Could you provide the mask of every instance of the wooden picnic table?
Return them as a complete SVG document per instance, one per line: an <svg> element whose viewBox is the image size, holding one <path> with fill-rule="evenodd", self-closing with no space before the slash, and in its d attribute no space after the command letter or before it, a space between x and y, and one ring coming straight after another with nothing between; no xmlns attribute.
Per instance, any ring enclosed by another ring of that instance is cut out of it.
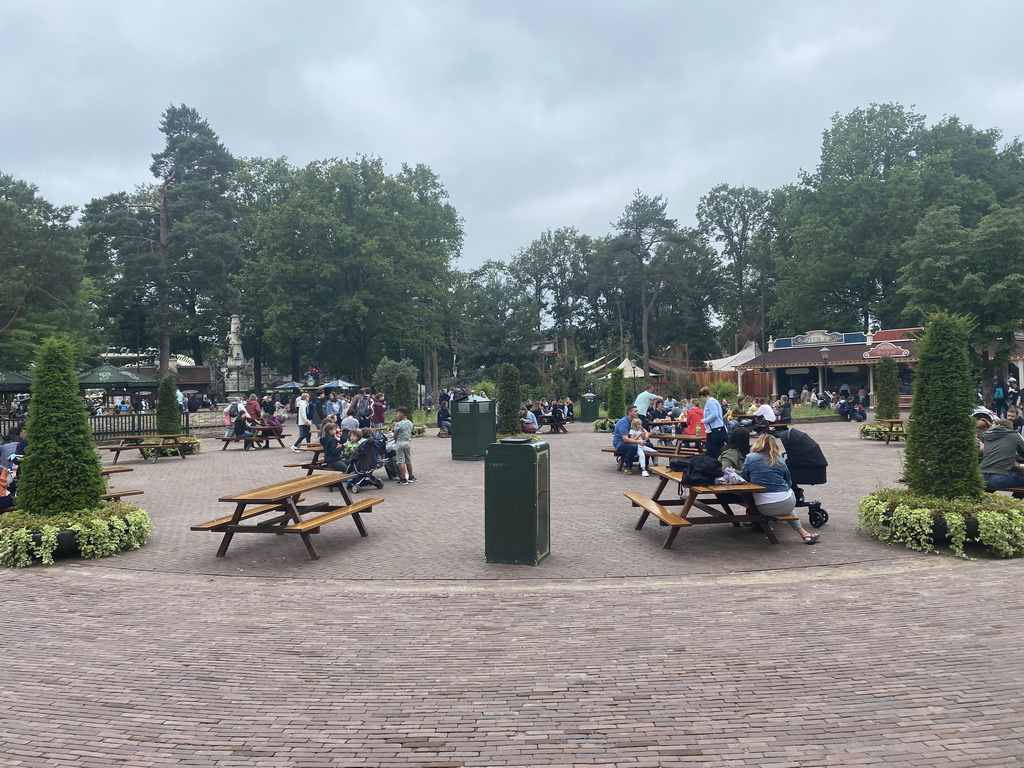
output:
<svg viewBox="0 0 1024 768"><path fill-rule="evenodd" d="M793 515L766 518L759 513L753 499L753 493L765 491L765 486L749 483L730 485L686 486L686 493L683 497L666 491L671 483L675 490L682 478L682 474L663 467L653 467L649 470L659 478L659 483L653 495L649 498L640 493L630 492L625 493L635 507L643 509L635 530L641 530L649 516L653 514L672 528L663 548L670 548L680 528L698 524L730 524L737 527L746 522L758 522L771 543L778 544L777 539L769 524L773 520L784 520L796 519ZM730 505L741 506L746 510L746 514L734 514ZM671 506L682 507L677 513L667 510ZM704 512L702 516L693 515L695 511Z"/></svg>
<svg viewBox="0 0 1024 768"><path fill-rule="evenodd" d="M112 464L116 464L121 452L138 450L141 457L145 458L144 451L148 449L153 449L153 464L159 458L162 450L176 449L182 460L186 458L185 452L182 448L181 439L187 436L180 434L172 434L168 435L131 435L113 436L108 439L118 441L118 446L104 446L103 450L111 451L114 456ZM158 442L143 443L147 440L157 440Z"/></svg>
<svg viewBox="0 0 1024 768"><path fill-rule="evenodd" d="M135 470L129 467L119 466L107 465L101 467L101 475L105 477L114 474L132 472Z"/></svg>
<svg viewBox="0 0 1024 768"><path fill-rule="evenodd" d="M242 437L234 435L218 438L223 441L222 451L226 449L230 443L237 442L243 442L243 448L248 449L253 443L258 442L267 441L268 446L270 440L277 440L281 448L285 448L284 438L291 436L283 434L283 427L279 426L254 424L247 426L247 430L253 432L253 437ZM276 430L281 430L280 435Z"/></svg>
<svg viewBox="0 0 1024 768"><path fill-rule="evenodd" d="M550 415L542 415L538 417L538 422L539 426L549 426L549 433L567 433L566 424L565 420L556 420Z"/></svg>
<svg viewBox="0 0 1024 768"><path fill-rule="evenodd" d="M907 432L907 427L911 420L909 419L876 419L874 421L882 426L885 437L885 444L888 445L892 439L902 437L906 438Z"/></svg>
<svg viewBox="0 0 1024 768"><path fill-rule="evenodd" d="M311 534L319 533L321 525L346 517L352 517L361 536L367 536L360 514L383 502L383 498L364 498L354 505L343 483L354 475L348 474L306 476L223 497L218 501L235 504L234 514L190 527L192 530L222 532L223 538L216 557L224 557L235 533L266 533L278 535L293 533L300 536L312 560L320 559L311 542ZM316 489L337 487L346 503L341 506L331 506L325 502L311 505L299 506L303 494ZM273 516L254 524L244 524L243 521L269 514ZM319 513L311 517L302 517L314 512Z"/></svg>
<svg viewBox="0 0 1024 768"><path fill-rule="evenodd" d="M106 482L106 492L100 498L111 501L119 501L122 497L126 496L143 495L143 491L134 489L117 491L113 490L114 486L110 485L108 479L110 475L131 472L135 470L129 467L108 465L101 467L101 476L103 476Z"/></svg>
<svg viewBox="0 0 1024 768"><path fill-rule="evenodd" d="M651 435L652 441L657 441L663 446L669 447L672 449L662 452L682 456L692 452L702 453L706 451L706 436L689 435L678 433L673 434L669 433Z"/></svg>

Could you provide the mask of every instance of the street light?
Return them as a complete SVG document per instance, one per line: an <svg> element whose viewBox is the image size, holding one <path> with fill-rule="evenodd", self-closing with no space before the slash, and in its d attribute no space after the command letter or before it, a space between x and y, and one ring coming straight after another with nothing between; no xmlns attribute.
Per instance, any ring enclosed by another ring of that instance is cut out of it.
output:
<svg viewBox="0 0 1024 768"><path fill-rule="evenodd" d="M821 387L823 395L826 387L827 377L827 365L830 353L830 349L824 346L819 349L823 363L822 376L822 383Z"/></svg>
<svg viewBox="0 0 1024 768"><path fill-rule="evenodd" d="M636 372L637 368L634 362L631 359L630 363L631 367L633 396L635 402L637 394L636 387Z"/></svg>

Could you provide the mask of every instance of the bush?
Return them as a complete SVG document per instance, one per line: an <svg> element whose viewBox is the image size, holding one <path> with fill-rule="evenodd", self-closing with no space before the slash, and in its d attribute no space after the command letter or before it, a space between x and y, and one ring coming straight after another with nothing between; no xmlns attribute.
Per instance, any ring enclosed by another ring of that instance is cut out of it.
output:
<svg viewBox="0 0 1024 768"><path fill-rule="evenodd" d="M493 381L487 380L482 380L475 385L474 389L482 396L484 396L491 400L496 400L497 386Z"/></svg>
<svg viewBox="0 0 1024 768"><path fill-rule="evenodd" d="M613 420L617 420L623 417L626 412L626 408L625 389L622 369L616 368L611 371L607 391L607 400L606 405L608 417Z"/></svg>
<svg viewBox="0 0 1024 768"><path fill-rule="evenodd" d="M900 419L899 402L899 382L898 363L891 357L883 357L876 366L875 372L876 384L875 407L875 419Z"/></svg>
<svg viewBox="0 0 1024 768"><path fill-rule="evenodd" d="M497 393L497 400L498 418L497 433L504 435L518 434L521 429L519 414L521 402L519 368L509 363L505 363L500 366Z"/></svg>
<svg viewBox="0 0 1024 768"><path fill-rule="evenodd" d="M925 552L936 552L935 539L940 534L948 538L950 549L956 556L967 558L965 544L975 542L984 546L991 554L1001 557L1024 557L1024 505L1014 499L994 494L986 495L981 501L921 496L905 489L883 489L862 499L859 506L858 530L865 530L881 541Z"/></svg>
<svg viewBox="0 0 1024 768"><path fill-rule="evenodd" d="M19 509L36 516L59 515L96 507L105 489L99 458L93 446L87 411L79 392L79 386L73 363L73 347L67 342L51 338L42 342L32 385L32 402L27 424L28 446L22 461L17 502Z"/></svg>
<svg viewBox="0 0 1024 768"><path fill-rule="evenodd" d="M0 567L25 567L31 565L34 559L38 559L44 564L52 564L58 533L63 530L75 530L77 545L83 557L94 558L114 555L125 550L136 549L146 543L152 531L152 521L145 511L134 505L124 502L109 502L92 509L56 515L31 515L20 509L12 511L0 516ZM34 541L34 534L40 535L39 543Z"/></svg>
<svg viewBox="0 0 1024 768"><path fill-rule="evenodd" d="M176 396L177 387L174 378L168 375L161 380L158 391L158 397L156 405L156 425L158 434L168 435L181 433L181 415Z"/></svg>
<svg viewBox="0 0 1024 768"><path fill-rule="evenodd" d="M930 316L916 345L919 357L914 384L910 427L904 454L905 478L914 495L947 499L981 499L985 489L979 469L979 457L975 440L975 422L971 415L975 390L967 350L972 325L966 317L940 312Z"/></svg>
<svg viewBox="0 0 1024 768"><path fill-rule="evenodd" d="M416 407L414 389L414 383L405 370L397 372L391 385L392 393L391 397L388 401L390 407L395 408L402 406L406 407L411 412Z"/></svg>
<svg viewBox="0 0 1024 768"><path fill-rule="evenodd" d="M419 371L407 358L400 361L395 361L385 356L379 362L372 377L372 383L373 391L383 393L387 402L393 404L395 397L394 387L395 377L400 373L405 372L411 381L416 382L419 377Z"/></svg>
<svg viewBox="0 0 1024 768"><path fill-rule="evenodd" d="M735 402L738 395L738 388L736 384L727 380L719 380L713 382L708 386L711 396L720 401L724 399L728 402Z"/></svg>

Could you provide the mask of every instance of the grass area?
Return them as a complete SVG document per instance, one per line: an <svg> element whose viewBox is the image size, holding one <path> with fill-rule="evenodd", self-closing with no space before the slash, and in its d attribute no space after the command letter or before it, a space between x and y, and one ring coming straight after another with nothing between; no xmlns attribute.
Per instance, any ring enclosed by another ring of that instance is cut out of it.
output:
<svg viewBox="0 0 1024 768"><path fill-rule="evenodd" d="M837 412L831 408L822 408L800 405L795 405L792 409L792 418L795 420L805 419L815 417L821 417L836 416Z"/></svg>

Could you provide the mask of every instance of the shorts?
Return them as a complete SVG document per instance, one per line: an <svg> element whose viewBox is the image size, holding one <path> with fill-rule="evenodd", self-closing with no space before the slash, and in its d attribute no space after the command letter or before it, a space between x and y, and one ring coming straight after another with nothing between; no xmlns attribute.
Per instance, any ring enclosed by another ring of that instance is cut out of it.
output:
<svg viewBox="0 0 1024 768"><path fill-rule="evenodd" d="M395 461L398 463L405 463L407 464L411 462L411 442L399 442L395 444Z"/></svg>

